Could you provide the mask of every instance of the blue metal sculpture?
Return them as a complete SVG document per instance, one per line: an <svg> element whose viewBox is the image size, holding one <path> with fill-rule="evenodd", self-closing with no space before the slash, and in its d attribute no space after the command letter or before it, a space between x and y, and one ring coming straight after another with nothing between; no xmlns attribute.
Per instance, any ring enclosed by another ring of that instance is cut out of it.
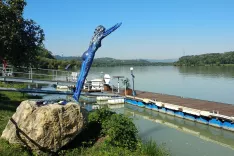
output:
<svg viewBox="0 0 234 156"><path fill-rule="evenodd" d="M93 61L95 54L96 51L101 47L101 43L102 39L103 39L111 33L121 26L122 23L117 23L117 24L110 28L106 30L105 27L104 27L101 25L96 28L94 32L94 36L93 36L89 46L88 50L83 53L82 58L83 62L82 63L80 72L79 76L77 80L76 87L76 89L73 95L73 98L77 101L79 100L80 94L83 87L83 85L88 73Z"/></svg>

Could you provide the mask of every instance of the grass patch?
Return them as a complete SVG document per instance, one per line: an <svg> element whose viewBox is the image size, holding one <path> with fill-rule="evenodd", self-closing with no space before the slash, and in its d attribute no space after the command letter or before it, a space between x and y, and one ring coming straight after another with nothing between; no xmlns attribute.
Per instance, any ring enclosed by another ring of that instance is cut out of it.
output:
<svg viewBox="0 0 234 156"><path fill-rule="evenodd" d="M148 149L148 147L145 147L149 145L149 143L145 144L139 144L139 146L136 150L132 151L126 148L115 146L110 146L109 144L103 143L99 143L101 144L97 144L90 148L78 148L68 151L62 151L58 154L60 155L75 156L73 155L92 156L133 156L164 156L169 154L164 149L164 147L158 147L155 142L154 144L155 144L154 148L152 148ZM149 150L144 150L147 149Z"/></svg>
<svg viewBox="0 0 234 156"><path fill-rule="evenodd" d="M4 130L7 123L14 113L15 113L16 109L23 100L32 99L38 99L42 97L36 96L30 96L30 95L17 92L12 92L0 91L0 135L1 135L3 130ZM18 145L14 145L10 144L6 141L2 139L0 139L0 155L5 156L14 156L21 155L19 156L31 155L31 154L30 150L27 149ZM4 83L0 82L0 87L11 88L26 88L27 86L26 84L20 83Z"/></svg>

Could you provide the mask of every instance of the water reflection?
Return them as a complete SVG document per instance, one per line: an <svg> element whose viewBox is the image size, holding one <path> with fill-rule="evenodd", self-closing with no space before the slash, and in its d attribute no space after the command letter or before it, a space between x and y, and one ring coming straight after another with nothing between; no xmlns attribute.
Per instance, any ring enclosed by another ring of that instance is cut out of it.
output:
<svg viewBox="0 0 234 156"><path fill-rule="evenodd" d="M168 127L173 128L182 132L191 134L204 140L219 144L223 146L228 147L234 150L234 133L232 132L216 128L206 125L186 120L173 116L154 111L148 110L127 104L126 103L123 112L124 113L129 115L129 113L136 118L136 115L140 116L140 117L154 122L157 123L165 125ZM145 131L144 133L140 134L144 135ZM158 131L157 128L156 131Z"/></svg>
<svg viewBox="0 0 234 156"><path fill-rule="evenodd" d="M179 72L180 73L184 75L188 75L197 76L207 77L228 78L234 78L234 66L196 66L192 67L177 67L177 68Z"/></svg>

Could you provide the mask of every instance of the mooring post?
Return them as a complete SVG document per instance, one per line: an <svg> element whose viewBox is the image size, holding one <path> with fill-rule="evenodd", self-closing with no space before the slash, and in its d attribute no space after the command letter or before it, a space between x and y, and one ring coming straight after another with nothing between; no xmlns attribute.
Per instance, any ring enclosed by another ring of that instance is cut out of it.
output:
<svg viewBox="0 0 234 156"><path fill-rule="evenodd" d="M119 92L119 76L118 78L118 94Z"/></svg>
<svg viewBox="0 0 234 156"><path fill-rule="evenodd" d="M125 81L125 97L126 95L127 85Z"/></svg>

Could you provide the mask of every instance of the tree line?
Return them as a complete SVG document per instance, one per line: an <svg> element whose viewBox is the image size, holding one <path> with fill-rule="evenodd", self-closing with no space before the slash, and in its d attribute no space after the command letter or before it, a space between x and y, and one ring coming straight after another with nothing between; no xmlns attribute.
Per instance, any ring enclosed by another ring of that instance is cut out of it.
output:
<svg viewBox="0 0 234 156"><path fill-rule="evenodd" d="M220 65L234 64L234 51L229 51L231 52L217 53L213 53L198 55L184 56L180 58L179 59L178 61L173 64L176 66L198 66L211 65L211 66L215 65L219 66Z"/></svg>
<svg viewBox="0 0 234 156"><path fill-rule="evenodd" d="M63 69L68 65L70 65L70 68L80 68L82 63L82 61L81 57L64 57L56 56L56 59L52 54L52 53L45 49L43 49L41 50L45 52L40 52L40 54L44 54L39 56L38 57L38 63L36 67L40 68L49 69ZM111 58L104 57L102 58L95 58L93 62L92 67L105 67L124 66L164 66L173 65L172 63L156 62L151 62L144 60L123 60ZM50 58L47 57L50 56Z"/></svg>

